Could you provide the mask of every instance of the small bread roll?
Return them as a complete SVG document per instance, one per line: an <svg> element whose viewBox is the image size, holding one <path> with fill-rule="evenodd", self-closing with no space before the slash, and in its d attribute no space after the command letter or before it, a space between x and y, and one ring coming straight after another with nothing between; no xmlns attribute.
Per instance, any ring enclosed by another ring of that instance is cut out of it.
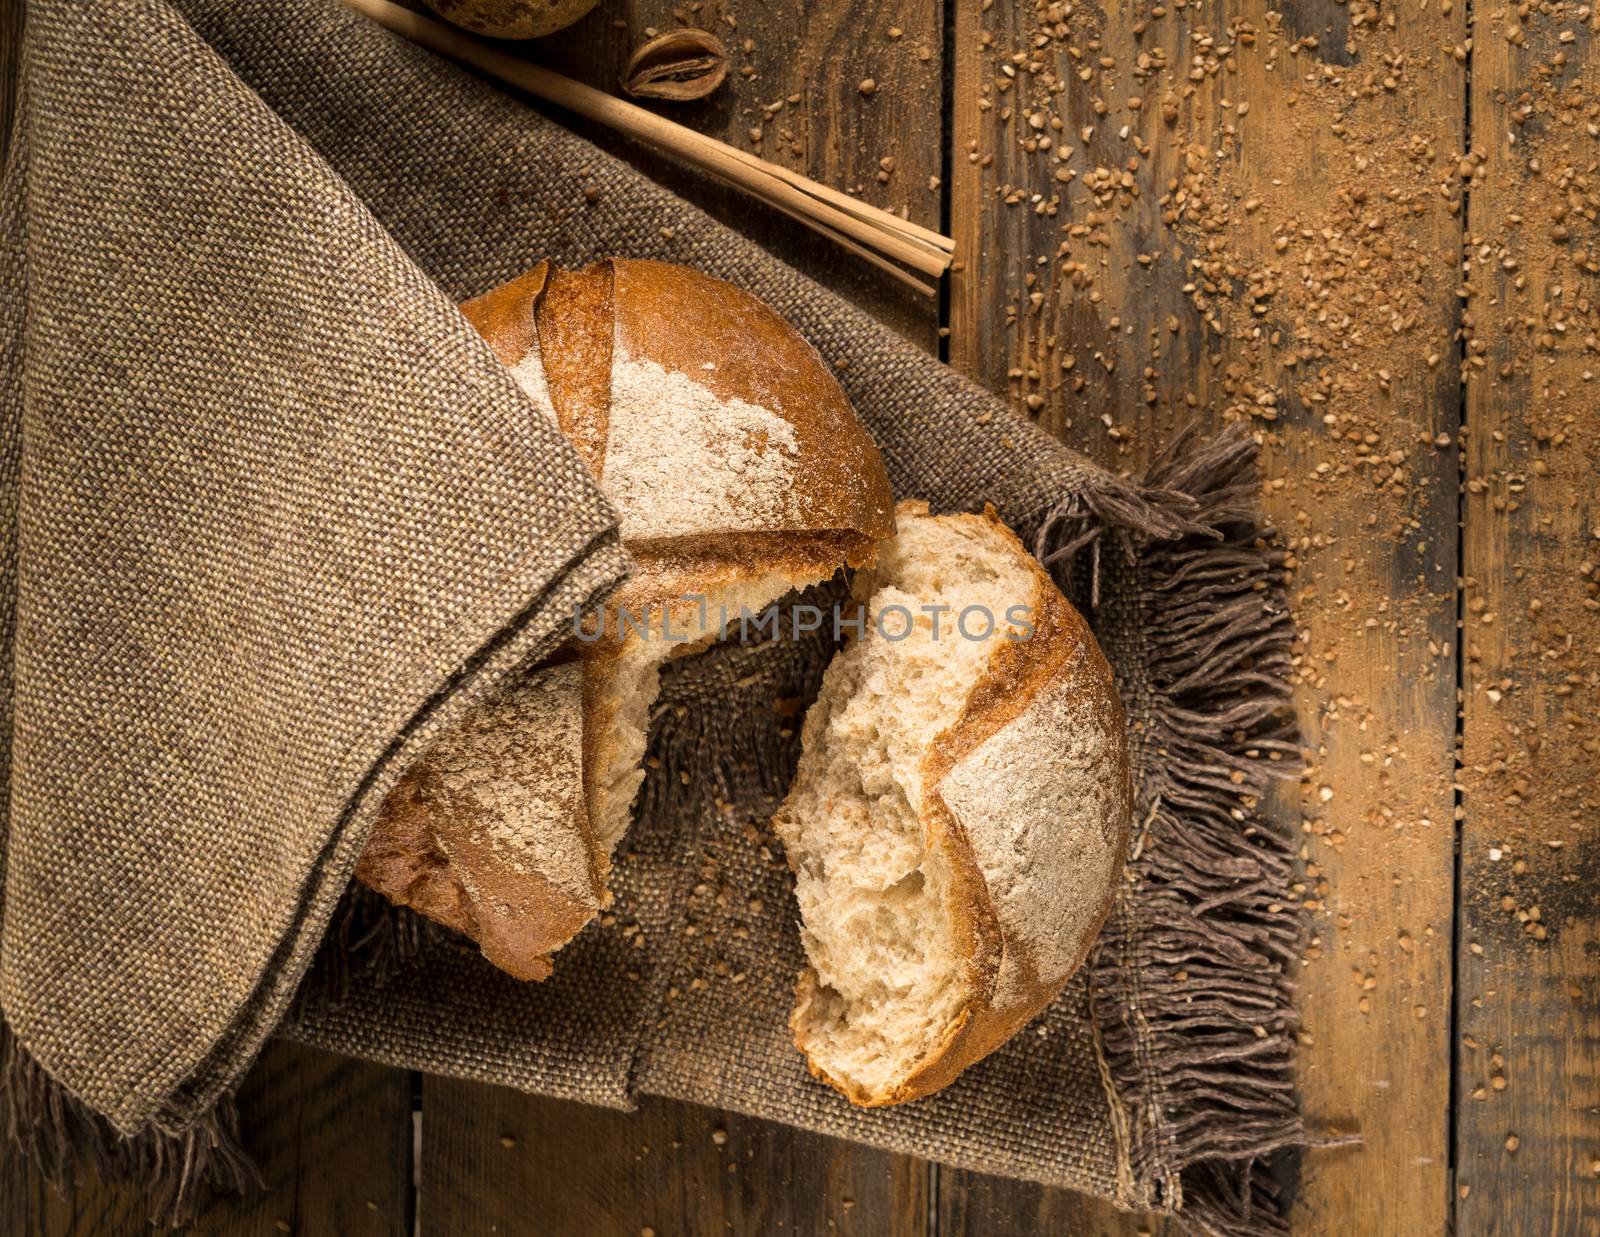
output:
<svg viewBox="0 0 1600 1237"><path fill-rule="evenodd" d="M842 567L869 564L893 526L892 499L881 455L819 355L778 316L732 286L680 266L617 259L569 273L547 264L461 307L541 413L554 421L585 459L615 507L636 571L605 608L603 627L569 643L573 665L533 675L507 692L516 699L491 702L419 761L390 796L358 868L357 877L393 900L471 935L493 963L524 979L547 976L550 956L606 904L611 854L630 823L662 662L717 638L724 613L735 624L743 607L754 615L790 590L828 579ZM582 751L562 746L560 766L532 727L557 725L565 737L577 717Z"/></svg>
<svg viewBox="0 0 1600 1237"><path fill-rule="evenodd" d="M1128 845L1131 791L1124 717L1108 665L1087 626L1031 555L993 514L931 517L923 504L900 505L897 535L884 546L875 569L858 573L854 590L867 613L863 631L831 664L802 728L803 751L795 781L774 822L794 875L808 965L800 977L790 1028L813 1073L860 1106L890 1105L926 1096L998 1047L1049 1003L1082 962L1112 903Z"/></svg>
<svg viewBox="0 0 1600 1237"><path fill-rule="evenodd" d="M465 29L493 37L508 39L527 39L545 36L573 24L595 7L597 0L427 0L429 7L450 22Z"/></svg>

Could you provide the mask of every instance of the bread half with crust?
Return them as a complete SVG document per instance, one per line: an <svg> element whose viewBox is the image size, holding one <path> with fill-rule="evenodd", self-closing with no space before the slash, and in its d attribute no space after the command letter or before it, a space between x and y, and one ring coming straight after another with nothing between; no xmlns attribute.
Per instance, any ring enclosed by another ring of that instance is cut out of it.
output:
<svg viewBox="0 0 1600 1237"><path fill-rule="evenodd" d="M834 660L804 721L798 774L774 822L795 878L807 966L800 977L790 1028L813 1073L860 1106L885 1106L927 1096L999 1046L1044 1008L1083 961L1109 910L1129 842L1131 790L1124 716L1108 665L1086 623L994 512L933 517L923 504L901 504L897 532L854 585L865 615L861 633Z"/></svg>
<svg viewBox="0 0 1600 1237"><path fill-rule="evenodd" d="M526 979L549 974L549 957L606 904L611 854L627 829L642 775L649 720L663 662L716 638L721 614L757 613L788 592L873 561L878 543L893 531L892 497L880 453L819 354L775 313L732 286L681 266L614 259L571 273L547 263L461 307L540 413L554 421L588 464L615 508L636 571L604 608L601 625L575 634L565 654L574 664L558 676L534 675L508 689L512 697L561 695L560 703L495 701L466 722L484 756L476 761L462 735L450 735L421 759L388 800L356 874L390 899L472 935L495 964ZM545 820L552 766L546 759L507 763L506 753L537 748L530 724L574 709L582 732L564 830ZM573 848L582 842L593 880L574 882ZM452 795L440 795L440 759L451 763ZM506 793L506 777L525 782L520 801ZM469 793L477 779L496 788L491 796Z"/></svg>
<svg viewBox="0 0 1600 1237"><path fill-rule="evenodd" d="M404 775L385 801L382 817L358 863L360 880L474 939L488 960L521 979L544 979L551 972L547 957L587 923L606 901L604 875L583 795L582 666L570 662L529 671L510 689L471 710L458 726L444 734Z"/></svg>

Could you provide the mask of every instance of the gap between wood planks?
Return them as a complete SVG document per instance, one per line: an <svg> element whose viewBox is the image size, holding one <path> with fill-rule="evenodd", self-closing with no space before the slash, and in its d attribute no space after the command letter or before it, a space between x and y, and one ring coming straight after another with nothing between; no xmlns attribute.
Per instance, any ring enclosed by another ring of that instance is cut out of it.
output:
<svg viewBox="0 0 1600 1237"><path fill-rule="evenodd" d="M1464 581L1467 571L1465 526L1467 517L1464 432L1467 428L1470 378L1465 330L1458 325L1453 355L1460 378L1457 393L1458 476L1454 590L1456 629L1454 668L1456 685L1455 744L1457 768L1452 790L1453 872L1451 940L1451 990L1448 1004L1449 1096L1447 1127L1446 1215L1454 1219L1459 1155L1460 1044L1463 942L1465 935L1463 895L1464 863L1465 792L1461 779L1460 762L1465 740L1466 641L1465 636L1466 604ZM1463 73L1462 150L1464 156L1472 150L1473 37L1468 39ZM1472 187L1470 178L1463 188L1461 216L1462 248L1469 242ZM1474 36L1477 0L1463 0L1467 32ZM1451 257L1460 266L1460 254Z"/></svg>

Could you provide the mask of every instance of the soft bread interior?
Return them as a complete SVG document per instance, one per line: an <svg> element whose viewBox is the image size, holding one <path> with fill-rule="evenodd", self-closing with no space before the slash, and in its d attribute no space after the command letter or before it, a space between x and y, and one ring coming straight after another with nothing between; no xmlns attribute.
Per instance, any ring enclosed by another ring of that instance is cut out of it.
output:
<svg viewBox="0 0 1600 1237"><path fill-rule="evenodd" d="M828 578L832 568L812 572L773 571L700 590L702 598L671 600L670 641L662 628L662 604L639 608L643 632L630 625L614 658L594 663L590 715L600 732L594 748L594 768L590 777L589 808L600 848L611 854L629 827L633 804L645 776L644 765L651 711L660 690L660 669L665 660L701 648L720 637L725 621L728 632L736 634L742 612L754 618L786 594Z"/></svg>
<svg viewBox="0 0 1600 1237"><path fill-rule="evenodd" d="M803 728L804 748L792 790L774 822L796 876L803 942L810 964L793 1022L797 1041L816 1067L860 1103L880 1100L934 1053L969 998L948 856L924 828L925 759L938 737L955 723L1009 625L1008 610L1031 602L1034 580L1018 552L988 521L967 515L937 518L901 511L899 534L884 545L876 570L858 577L857 595L867 601L866 631L832 662ZM965 639L956 621L969 606L968 632L981 636L989 614L996 625L989 639ZM930 607L950 607L939 616L937 636ZM907 615L915 616L909 634L898 640Z"/></svg>
<svg viewBox="0 0 1600 1237"><path fill-rule="evenodd" d="M403 833L391 813L379 822L362 873L374 887L476 937L490 955L486 929L460 909L480 910L492 893L497 925L539 918L533 961L493 959L514 973L540 966L606 899L607 861L629 826L663 662L714 637L720 609L760 611L787 592L868 560L892 526L890 485L877 449L821 357L793 329L747 294L695 271L654 262L609 259L572 273L545 263L460 307L531 402L571 442L613 504L623 542L636 566L622 592L660 600L703 591L706 605L674 606L675 641L636 634L584 649L570 644L559 656L581 683L581 752L566 752L580 770L559 779L565 813L521 821L498 766L484 774L502 830L530 842L514 865L474 844L488 836L475 815L411 802ZM580 898L558 880L575 854L589 861L590 886ZM556 847L550 874L537 866L544 843ZM494 755L513 761L522 750L510 728L507 750ZM503 890L486 882L505 875ZM549 788L530 783L529 796Z"/></svg>

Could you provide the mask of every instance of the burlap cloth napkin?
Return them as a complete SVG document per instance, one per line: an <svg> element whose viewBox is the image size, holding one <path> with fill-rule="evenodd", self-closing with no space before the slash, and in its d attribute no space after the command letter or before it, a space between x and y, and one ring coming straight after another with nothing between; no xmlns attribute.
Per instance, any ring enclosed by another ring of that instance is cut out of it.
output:
<svg viewBox="0 0 1600 1237"><path fill-rule="evenodd" d="M247 1176L228 1096L269 1033L375 1059L624 1108L641 1092L722 1106L885 1147L1172 1211L1219 1233L1281 1228L1282 1190L1262 1161L1303 1138L1292 1082L1294 915L1282 911L1295 843L1254 810L1271 774L1294 757L1284 688L1289 636L1275 551L1255 518L1253 445L1243 433L1177 442L1142 482L1102 472L828 291L552 121L326 0L41 2L29 6L20 112L0 200L0 562L0 767L5 775L0 981L9 1134L64 1183L86 1165L147 1180L163 1217ZM1091 963L1039 1022L932 1100L860 1113L808 1078L784 1025L799 954L790 889L764 816L792 766L794 720L828 650L796 642L717 649L674 670L658 710L642 811L619 864L615 911L560 954L550 983L516 984L454 938L344 892L376 806L405 764L476 698L561 639L574 608L595 603L627 570L607 502L452 306L549 256L572 266L611 253L693 264L755 292L817 343L882 445L897 492L955 509L993 501L1093 617L1129 706L1141 793L1130 877Z"/></svg>

